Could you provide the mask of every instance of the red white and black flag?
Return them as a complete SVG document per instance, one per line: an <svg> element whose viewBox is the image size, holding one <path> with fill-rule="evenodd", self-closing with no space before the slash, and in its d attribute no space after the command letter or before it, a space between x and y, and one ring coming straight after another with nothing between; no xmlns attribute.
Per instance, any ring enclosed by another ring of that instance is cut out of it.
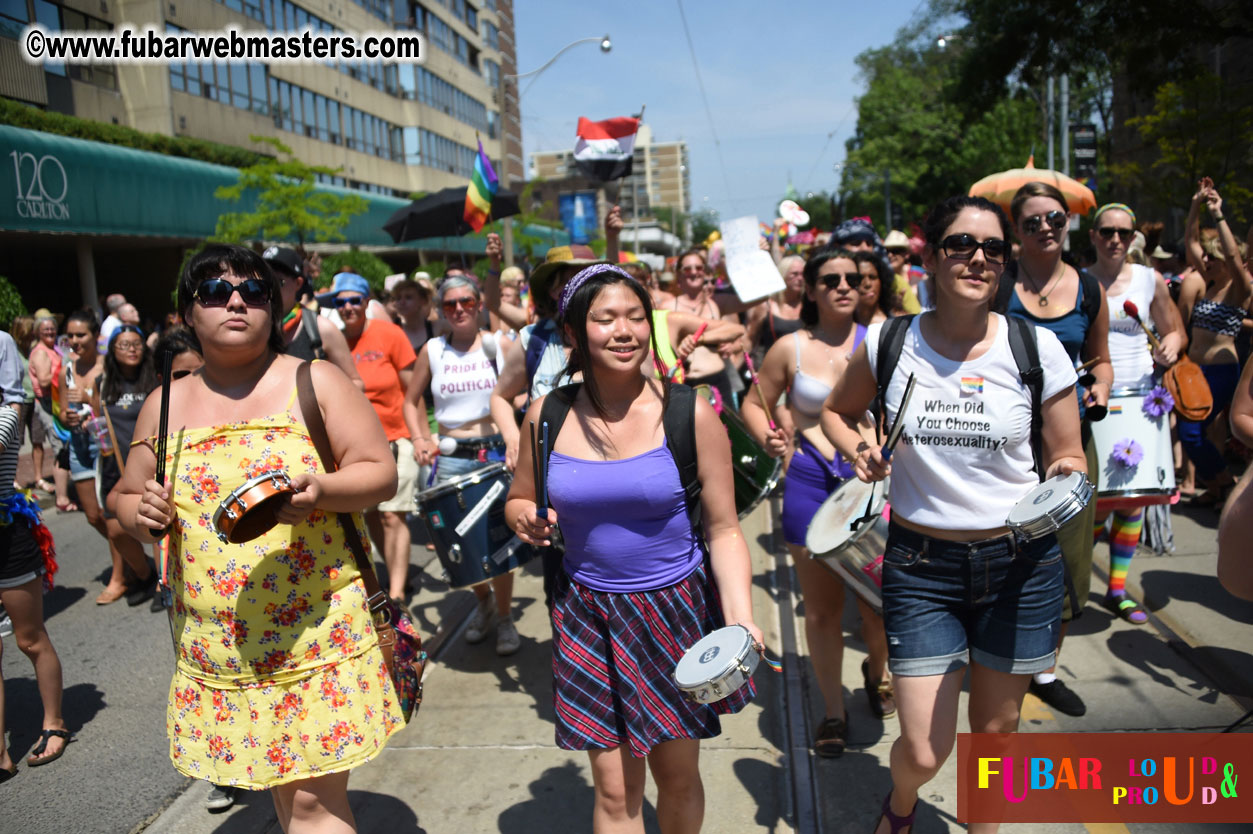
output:
<svg viewBox="0 0 1253 834"><path fill-rule="evenodd" d="M640 120L632 117L618 117L596 122L580 117L578 124L574 157L577 167L584 176L596 181L607 181L631 175L634 143Z"/></svg>

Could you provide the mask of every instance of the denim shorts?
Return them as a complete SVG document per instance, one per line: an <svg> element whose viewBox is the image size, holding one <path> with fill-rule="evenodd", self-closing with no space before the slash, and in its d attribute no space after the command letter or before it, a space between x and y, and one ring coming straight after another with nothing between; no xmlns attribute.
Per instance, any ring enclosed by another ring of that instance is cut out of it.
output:
<svg viewBox="0 0 1253 834"><path fill-rule="evenodd" d="M1064 585L1061 549L1053 534L1028 542L1009 535L973 542L955 542L933 538L892 523L883 560L882 595L891 673L906 676L942 675L962 668L972 660L987 668L1012 674L1033 674L1052 668L1060 627Z"/></svg>
<svg viewBox="0 0 1253 834"><path fill-rule="evenodd" d="M99 446L95 435L86 431L73 431L71 435L69 445L69 468L72 482L78 482L96 477L96 460L99 454Z"/></svg>

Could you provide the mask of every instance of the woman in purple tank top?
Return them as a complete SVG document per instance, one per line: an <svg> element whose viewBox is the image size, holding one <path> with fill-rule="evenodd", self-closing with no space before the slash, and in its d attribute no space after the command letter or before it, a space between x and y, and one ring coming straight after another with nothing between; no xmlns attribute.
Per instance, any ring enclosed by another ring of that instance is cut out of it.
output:
<svg viewBox="0 0 1253 834"><path fill-rule="evenodd" d="M688 701L670 676L685 651L705 634L728 623L741 623L759 644L762 634L752 620L750 558L735 510L729 443L710 404L697 397L694 428L704 530L694 531L688 519L678 468L667 446L662 423L669 384L642 375L641 365L656 348L648 291L617 267L601 264L584 269L569 282L560 301L561 321L572 349L570 371L583 371L584 380L553 443L547 478L551 505L546 522L537 517L531 450L523 443L505 515L521 540L545 546L559 521L566 545L564 571L556 586L552 615L556 742L563 749L589 751L595 791L593 829L643 830L642 807L646 768L654 774L664 831L696 830L704 814L704 794L698 767L700 739L719 735L719 713L736 712L753 696L751 683L720 702L708 706ZM532 404L526 419L538 424L545 397Z"/></svg>

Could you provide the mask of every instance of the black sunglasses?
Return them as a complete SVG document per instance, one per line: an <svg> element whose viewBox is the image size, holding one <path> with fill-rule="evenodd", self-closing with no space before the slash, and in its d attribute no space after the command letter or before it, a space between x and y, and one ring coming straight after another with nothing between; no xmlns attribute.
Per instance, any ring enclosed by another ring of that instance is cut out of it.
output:
<svg viewBox="0 0 1253 834"><path fill-rule="evenodd" d="M1022 226L1025 233L1030 235L1039 232L1043 224L1047 223L1052 230L1060 230L1069 222L1066 212L1059 210L1054 210L1042 215L1036 215L1026 218L1022 222Z"/></svg>
<svg viewBox="0 0 1253 834"><path fill-rule="evenodd" d="M850 289L856 290L862 282L864 276L859 272L847 272L845 273L830 273L820 276L818 280L824 288L830 290L837 289L841 283L841 278L846 281Z"/></svg>
<svg viewBox="0 0 1253 834"><path fill-rule="evenodd" d="M347 306L360 306L365 303L365 297L361 295L355 295L351 296L338 297L334 299L334 307L341 308Z"/></svg>
<svg viewBox="0 0 1253 834"><path fill-rule="evenodd" d="M942 240L940 246L945 255L956 260L970 260L976 251L981 249L986 260L991 263L1006 264L1011 247L1003 239L995 238L990 238L980 243L971 234L953 234Z"/></svg>
<svg viewBox="0 0 1253 834"><path fill-rule="evenodd" d="M238 291L245 305L252 307L268 307L271 299L271 288L269 283L256 278L249 278L236 285L222 278L214 278L203 281L197 288L195 297L204 307L224 307L228 305L233 294Z"/></svg>
<svg viewBox="0 0 1253 834"><path fill-rule="evenodd" d="M1111 227L1103 227L1096 230L1100 237L1107 241L1112 239L1115 234L1117 234L1122 243L1126 243L1130 242L1134 235L1134 229Z"/></svg>

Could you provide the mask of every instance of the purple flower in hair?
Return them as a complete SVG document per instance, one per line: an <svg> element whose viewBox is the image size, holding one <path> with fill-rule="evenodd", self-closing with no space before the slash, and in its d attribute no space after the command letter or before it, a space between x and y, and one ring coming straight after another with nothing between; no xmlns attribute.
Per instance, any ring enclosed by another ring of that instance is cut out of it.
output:
<svg viewBox="0 0 1253 834"><path fill-rule="evenodd" d="M574 295L587 279L595 275L610 271L618 273L624 277L631 278L629 274L615 265L604 263L588 266L577 273L568 281L563 290L558 306L559 315L563 317Z"/></svg>
<svg viewBox="0 0 1253 834"><path fill-rule="evenodd" d="M1110 457L1112 462L1124 468L1132 468L1142 461L1144 454L1143 449L1139 443L1130 438L1125 438L1114 444Z"/></svg>
<svg viewBox="0 0 1253 834"><path fill-rule="evenodd" d="M1145 415L1155 419L1160 419L1171 411L1175 404L1174 399L1167 389L1162 386L1157 386L1149 391L1142 404L1142 410Z"/></svg>

